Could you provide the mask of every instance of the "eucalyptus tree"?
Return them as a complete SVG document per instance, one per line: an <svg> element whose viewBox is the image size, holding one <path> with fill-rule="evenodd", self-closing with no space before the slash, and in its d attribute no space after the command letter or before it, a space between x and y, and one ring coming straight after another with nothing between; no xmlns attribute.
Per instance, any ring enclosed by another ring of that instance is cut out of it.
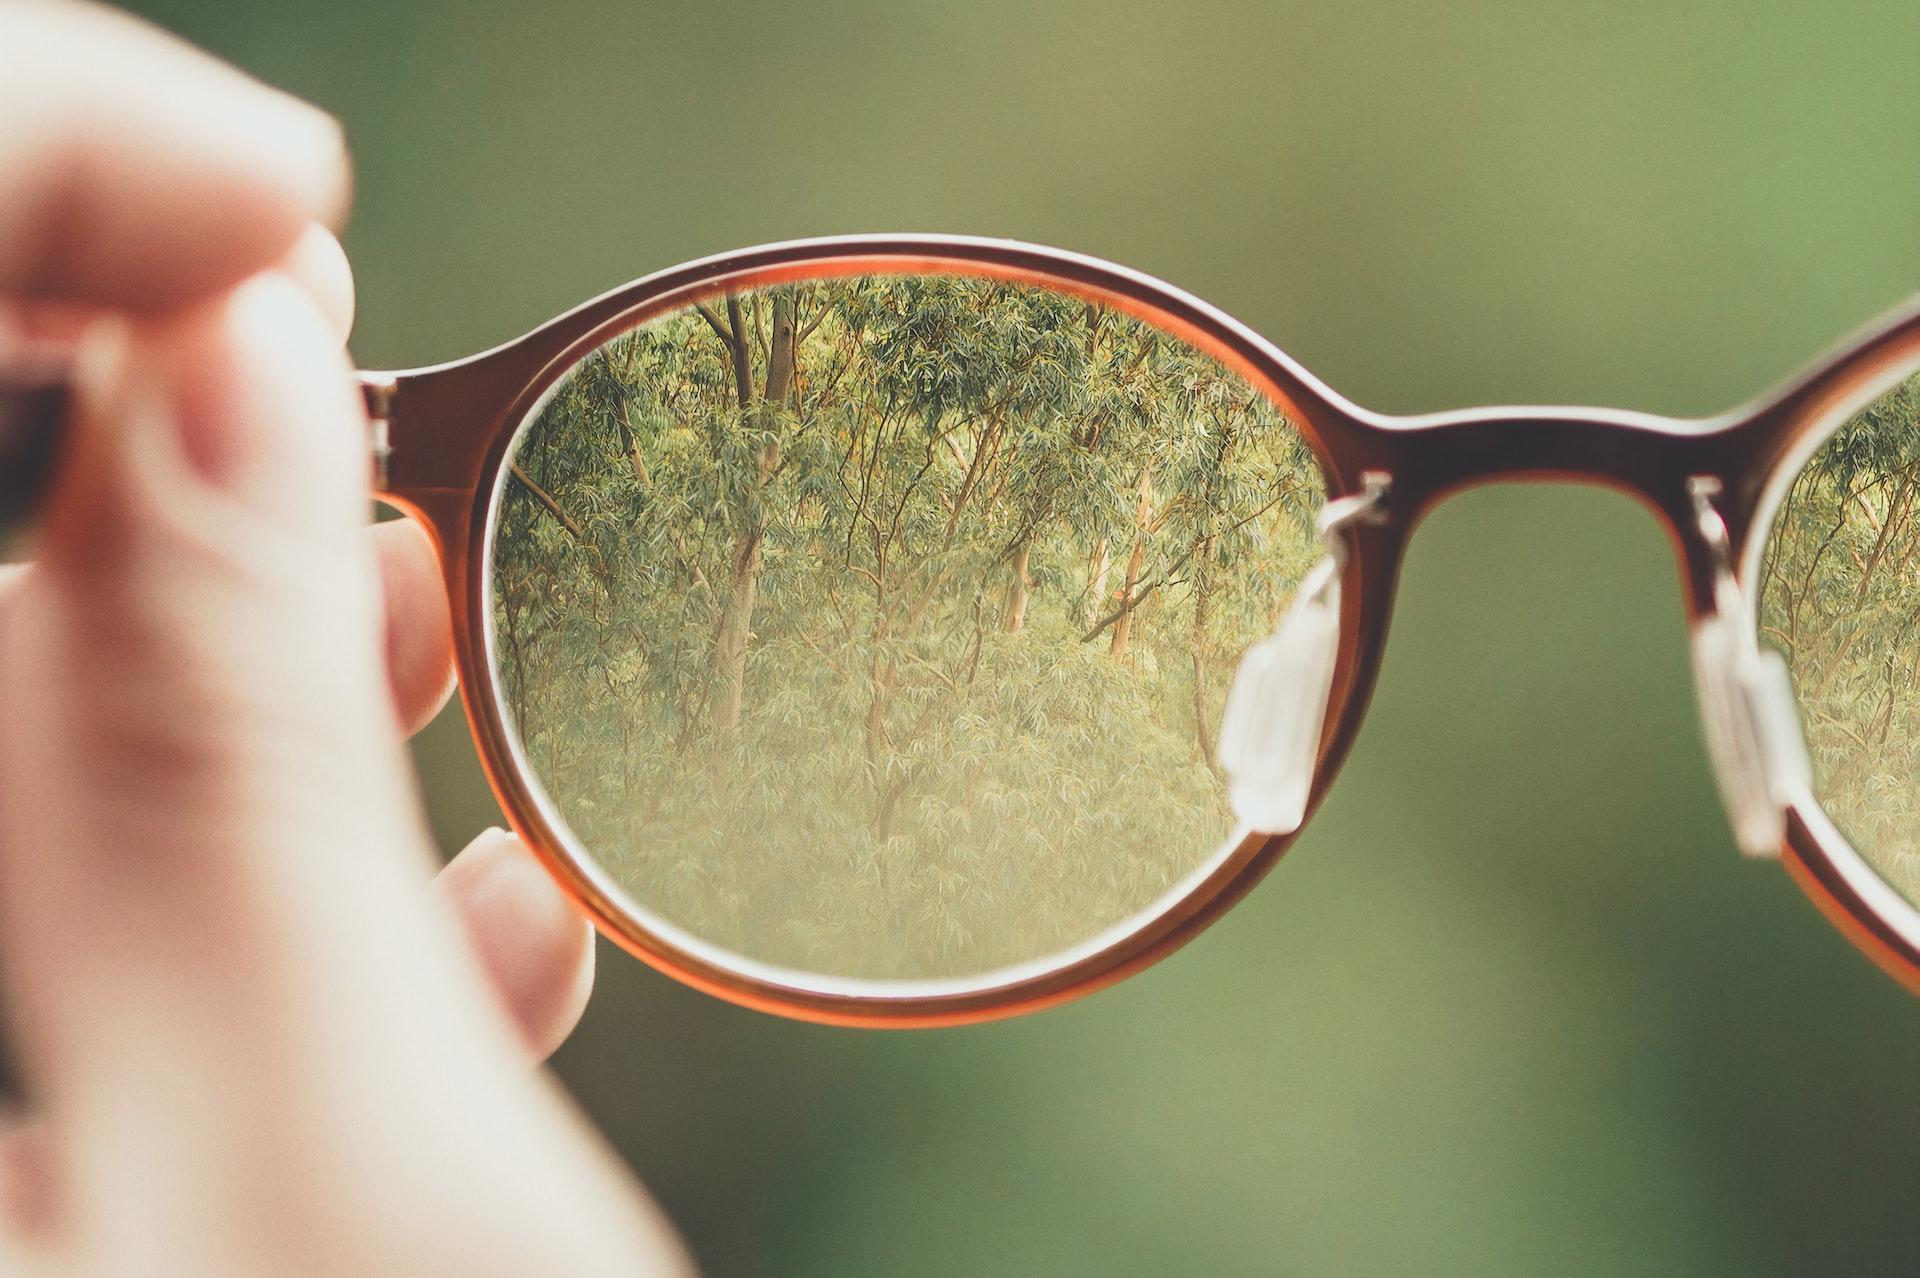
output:
<svg viewBox="0 0 1920 1278"><path fill-rule="evenodd" d="M1920 679L1920 391L1918 375L1873 402L1824 443L1794 481L1780 508L1762 559L1762 631L1789 659L1821 799L1837 822L1858 840L1902 890L1920 900L1920 721L1915 695Z"/></svg>
<svg viewBox="0 0 1920 1278"><path fill-rule="evenodd" d="M742 951L798 964L860 948L859 967L897 976L1009 961L1146 905L1225 833L1226 814L1212 750L1223 672L1269 625L1316 553L1309 525L1321 491L1311 455L1271 401L1211 358L1121 312L1063 293L959 276L895 276L786 285L725 298L650 322L586 359L522 434L504 501L494 591L509 706L568 822L640 899Z"/></svg>

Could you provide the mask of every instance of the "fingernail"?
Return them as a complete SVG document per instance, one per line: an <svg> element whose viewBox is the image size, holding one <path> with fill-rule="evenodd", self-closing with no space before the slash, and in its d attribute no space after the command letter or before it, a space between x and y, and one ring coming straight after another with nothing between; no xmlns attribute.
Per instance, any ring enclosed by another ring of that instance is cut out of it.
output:
<svg viewBox="0 0 1920 1278"><path fill-rule="evenodd" d="M221 123L240 137L274 173L284 174L292 183L283 188L296 196L300 207L313 220L337 229L344 217L351 192L351 171L344 129L337 118L298 97L243 76L236 83L240 91L225 106L227 118Z"/></svg>
<svg viewBox="0 0 1920 1278"><path fill-rule="evenodd" d="M448 878L459 894L470 901L491 904L498 901L523 902L529 898L537 900L554 887L552 880L511 831L491 826L474 837L451 863L453 872Z"/></svg>
<svg viewBox="0 0 1920 1278"><path fill-rule="evenodd" d="M503 861L525 860L518 838L510 830L497 826L491 826L482 830L467 843L465 851L473 856L476 862L486 865L489 870Z"/></svg>
<svg viewBox="0 0 1920 1278"><path fill-rule="evenodd" d="M335 231L342 227L351 204L353 181L352 165L344 128L337 118L301 101L300 105L308 114L308 126L314 139L312 145L316 160L310 206L313 211L313 220Z"/></svg>
<svg viewBox="0 0 1920 1278"><path fill-rule="evenodd" d="M322 225L314 223L307 227L280 265L280 270L305 291L337 335L343 347L351 332L354 314L354 288L351 266L338 240Z"/></svg>

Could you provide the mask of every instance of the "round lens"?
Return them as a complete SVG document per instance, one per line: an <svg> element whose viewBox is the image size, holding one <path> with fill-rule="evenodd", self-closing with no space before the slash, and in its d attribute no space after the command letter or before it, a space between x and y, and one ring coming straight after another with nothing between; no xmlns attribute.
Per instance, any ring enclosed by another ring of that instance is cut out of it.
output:
<svg viewBox="0 0 1920 1278"><path fill-rule="evenodd" d="M1920 904L1920 507L1920 374L1915 374L1850 419L1816 451L1786 493L1761 559L1760 621L1763 640L1777 646L1789 663L1821 805L1866 861L1907 898Z"/></svg>
<svg viewBox="0 0 1920 1278"><path fill-rule="evenodd" d="M739 957L838 978L953 980L1048 958L1136 917L1222 854L1233 828L1217 746L1223 701L1242 652L1272 631L1320 551L1312 527L1324 485L1311 450L1265 392L1181 338L1087 296L960 273L828 278L736 291L645 322L582 358L521 427L498 491L491 540L490 647L498 707L553 823L639 910Z"/></svg>

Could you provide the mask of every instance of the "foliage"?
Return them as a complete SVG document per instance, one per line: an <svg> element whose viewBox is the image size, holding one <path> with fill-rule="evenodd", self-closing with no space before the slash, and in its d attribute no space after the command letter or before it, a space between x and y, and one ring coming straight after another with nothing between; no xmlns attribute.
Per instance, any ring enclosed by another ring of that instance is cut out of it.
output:
<svg viewBox="0 0 1920 1278"><path fill-rule="evenodd" d="M869 977L951 976L1033 959L1083 939L1143 908L1216 850L1229 825L1213 746L1220 705L1240 651L1269 630L1316 554L1310 525L1323 493L1314 458L1269 399L1208 356L1120 312L1065 294L968 276L914 275L819 281L711 299L622 335L581 361L517 442L495 541L493 620L508 709L537 772L577 836L641 904L734 951L784 965Z"/></svg>
<svg viewBox="0 0 1920 1278"><path fill-rule="evenodd" d="M1920 707L1915 696L1920 669L1920 530L1914 505L1920 494L1920 375L1914 376L1854 416L1819 450L1788 492L1764 555L1761 611L1763 634L1789 657L1822 805L1871 863L1909 898L1920 902Z"/></svg>

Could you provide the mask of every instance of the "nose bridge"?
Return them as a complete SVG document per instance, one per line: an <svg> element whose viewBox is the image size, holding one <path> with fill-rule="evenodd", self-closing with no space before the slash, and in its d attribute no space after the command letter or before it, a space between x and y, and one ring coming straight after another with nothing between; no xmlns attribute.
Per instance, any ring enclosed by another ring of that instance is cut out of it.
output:
<svg viewBox="0 0 1920 1278"><path fill-rule="evenodd" d="M1673 541L1687 580L1690 610L1700 611L1711 595L1712 563L1700 538L1691 529L1693 499L1687 485L1693 476L1711 476L1729 481L1725 514L1736 545L1744 542L1752 503L1743 469L1732 464L1737 444L1726 424L1595 409L1515 407L1380 420L1369 433L1368 463L1392 475L1396 516L1409 528L1445 497L1482 483L1524 481L1592 483L1622 491L1649 508Z"/></svg>
<svg viewBox="0 0 1920 1278"><path fill-rule="evenodd" d="M1621 489L1676 511L1684 507L1666 498L1685 495L1685 478L1703 468L1715 470L1714 435L1696 423L1647 415L1563 408L1503 408L1401 420L1383 427L1404 459L1396 469L1411 471L1415 486L1436 498L1456 489L1499 480L1534 479L1597 483Z"/></svg>

